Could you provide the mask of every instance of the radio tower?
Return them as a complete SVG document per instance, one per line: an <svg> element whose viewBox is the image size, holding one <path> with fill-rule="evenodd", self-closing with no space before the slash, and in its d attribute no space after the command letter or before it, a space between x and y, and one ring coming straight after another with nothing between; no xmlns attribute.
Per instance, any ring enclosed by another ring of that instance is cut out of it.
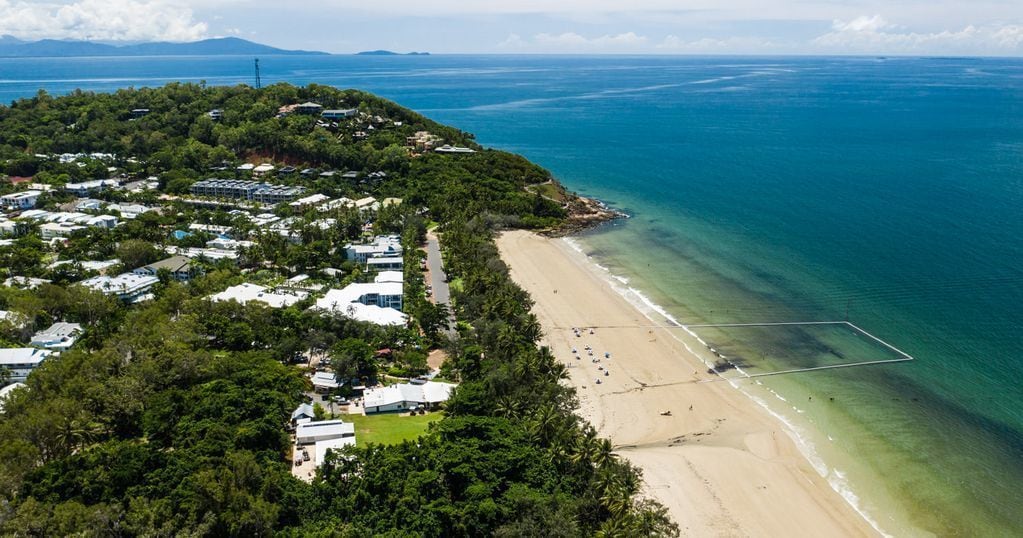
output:
<svg viewBox="0 0 1023 538"><path fill-rule="evenodd" d="M257 57L255 60L255 89L261 89L261 80L260 73L259 60Z"/></svg>

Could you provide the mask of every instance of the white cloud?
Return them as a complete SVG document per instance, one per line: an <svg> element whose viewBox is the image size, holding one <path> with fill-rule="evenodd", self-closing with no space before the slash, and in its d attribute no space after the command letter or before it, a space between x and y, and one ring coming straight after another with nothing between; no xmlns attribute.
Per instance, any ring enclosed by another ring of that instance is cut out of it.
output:
<svg viewBox="0 0 1023 538"><path fill-rule="evenodd" d="M997 44L1007 49L1020 49L1023 44L1023 25L1009 25L1001 28L993 33L992 37Z"/></svg>
<svg viewBox="0 0 1023 538"><path fill-rule="evenodd" d="M861 16L849 21L835 20L831 31L814 39L812 43L828 51L856 52L907 53L1008 53L1019 52L1023 41L1023 26L1014 25L1000 26L979 26L969 25L957 30L946 30L931 32L914 32L890 23L879 15Z"/></svg>
<svg viewBox="0 0 1023 538"><path fill-rule="evenodd" d="M567 32L559 34L541 33L535 35L529 39L525 39L517 34L512 34L497 46L502 49L510 49L529 50L541 52L577 52L581 51L602 52L626 52L644 48L649 39L632 31L613 35L609 34L590 38L574 32Z"/></svg>
<svg viewBox="0 0 1023 538"><path fill-rule="evenodd" d="M543 33L536 35L534 39L537 43L548 45L560 45L574 47L591 47L595 48L618 47L626 47L644 44L647 40L645 36L640 36L632 32L623 33L615 35L605 35L593 38L588 38L573 32L561 33L563 34L554 35Z"/></svg>
<svg viewBox="0 0 1023 538"><path fill-rule="evenodd" d="M195 21L192 10L188 6L173 0L76 0L69 3L51 2L38 2L23 0L0 0L0 34L8 34L25 39L55 38L60 39L124 41L193 41L206 37L208 28L206 23Z"/></svg>
<svg viewBox="0 0 1023 538"><path fill-rule="evenodd" d="M501 42L497 44L497 48L502 49L519 49L523 48L528 44L524 41L519 34L511 33L506 39Z"/></svg>
<svg viewBox="0 0 1023 538"><path fill-rule="evenodd" d="M847 22L839 20L834 21L832 27L835 32L877 32L884 29L894 27L880 15L872 16L861 16Z"/></svg>
<svg viewBox="0 0 1023 538"><path fill-rule="evenodd" d="M687 41L675 35L668 35L659 43L655 47L659 52L708 54L721 53L748 53L753 52L762 53L781 50L781 46L771 41L753 37L731 37L722 39L712 38L703 38Z"/></svg>

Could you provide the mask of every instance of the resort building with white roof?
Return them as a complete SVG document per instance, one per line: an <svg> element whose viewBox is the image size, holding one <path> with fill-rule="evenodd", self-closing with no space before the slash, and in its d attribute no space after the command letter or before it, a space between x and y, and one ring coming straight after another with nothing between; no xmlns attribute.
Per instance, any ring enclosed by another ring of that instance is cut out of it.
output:
<svg viewBox="0 0 1023 538"><path fill-rule="evenodd" d="M452 391L456 385L442 382L427 381L422 383L403 383L365 390L363 405L366 414L385 412L399 412L421 407L429 409L448 400Z"/></svg>
<svg viewBox="0 0 1023 538"><path fill-rule="evenodd" d="M32 346L57 351L65 351L71 348L78 339L82 332L82 325L75 323L58 322L45 329L34 334L30 343Z"/></svg>
<svg viewBox="0 0 1023 538"><path fill-rule="evenodd" d="M297 290L276 290L250 283L245 283L228 288L224 291L211 296L211 300L215 302L232 300L244 304L253 301L261 302L273 308L286 308L308 297L308 293Z"/></svg>
<svg viewBox="0 0 1023 538"><path fill-rule="evenodd" d="M308 445L321 441L342 438L355 438L355 424L338 419L339 420L332 420L308 422L296 425L296 445Z"/></svg>
<svg viewBox="0 0 1023 538"><path fill-rule="evenodd" d="M10 376L8 381L13 383L24 382L32 371L43 363L54 352L47 350L32 348L0 348L0 367L8 369Z"/></svg>
<svg viewBox="0 0 1023 538"><path fill-rule="evenodd" d="M402 282L375 282L373 283L354 283L340 290L332 289L316 302L315 308L325 312L344 316L359 321L371 322L380 325L403 325L407 323L408 317L401 312L403 287Z"/></svg>
<svg viewBox="0 0 1023 538"><path fill-rule="evenodd" d="M123 301L130 303L140 302L154 298L150 292L153 286L159 282L159 278L153 276L139 275L131 273L124 273L114 277L104 276L98 276L80 282L81 285L108 295L116 296Z"/></svg>
<svg viewBox="0 0 1023 538"><path fill-rule="evenodd" d="M377 236L372 243L366 244L349 244L344 246L347 258L358 263L366 263L368 259L380 257L401 257L403 250L401 243L400 237L395 235L388 236Z"/></svg>

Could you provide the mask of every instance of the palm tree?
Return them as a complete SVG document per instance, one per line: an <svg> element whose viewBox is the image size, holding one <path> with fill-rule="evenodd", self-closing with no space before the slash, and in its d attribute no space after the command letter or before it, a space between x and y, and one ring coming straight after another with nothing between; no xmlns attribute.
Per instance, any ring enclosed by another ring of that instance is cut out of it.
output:
<svg viewBox="0 0 1023 538"><path fill-rule="evenodd" d="M558 413L556 408L552 405L542 405L536 412L532 418L531 424L531 428L534 439L538 441L549 441L552 437L551 433L555 429L558 418Z"/></svg>
<svg viewBox="0 0 1023 538"><path fill-rule="evenodd" d="M600 503L614 516L621 516L628 512L631 506L632 491L626 478L620 470L622 468L607 467L600 470L595 478L597 489L600 495Z"/></svg>
<svg viewBox="0 0 1023 538"><path fill-rule="evenodd" d="M64 421L61 427L57 429L55 439L58 449L64 454L71 454L80 448L93 441L99 434L100 430L98 424L86 422L79 418L72 418Z"/></svg>
<svg viewBox="0 0 1023 538"><path fill-rule="evenodd" d="M542 336L542 330L538 321L534 315L530 313L522 328L522 336L532 343L538 342Z"/></svg>
<svg viewBox="0 0 1023 538"><path fill-rule="evenodd" d="M570 457L572 463L577 465L582 464L591 465L594 458L594 453L593 449L595 445L589 437L590 431L588 430L583 436L577 437L573 445L573 451Z"/></svg>
<svg viewBox="0 0 1023 538"><path fill-rule="evenodd" d="M507 395L503 395L498 398L494 409L494 415L516 419L521 416L521 406L517 400Z"/></svg>
<svg viewBox="0 0 1023 538"><path fill-rule="evenodd" d="M540 368L541 361L537 354L532 352L528 352L517 357L513 366L513 373L520 382L528 382L534 379L534 375Z"/></svg>
<svg viewBox="0 0 1023 538"><path fill-rule="evenodd" d="M626 516L624 517L613 517L605 521L594 535L598 538L626 538L637 535L635 531L635 526L631 524L631 518Z"/></svg>

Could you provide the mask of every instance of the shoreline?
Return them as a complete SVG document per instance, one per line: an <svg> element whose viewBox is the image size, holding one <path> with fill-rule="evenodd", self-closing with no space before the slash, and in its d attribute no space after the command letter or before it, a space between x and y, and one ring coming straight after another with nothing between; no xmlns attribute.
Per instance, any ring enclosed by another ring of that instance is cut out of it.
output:
<svg viewBox="0 0 1023 538"><path fill-rule="evenodd" d="M617 453L644 470L644 493L664 504L684 535L755 535L876 536L884 534L870 518L842 495L799 444L803 442L792 423L770 409L767 403L706 371L714 361L700 338L638 293L640 300L673 327L662 326L596 272L600 267L585 259L585 254L566 241L520 231L501 234L497 242L503 259L510 265L512 278L529 292L535 303L533 310L545 331L544 345L549 345L557 358L568 366L569 381L579 394L579 414L613 442ZM571 327L597 327L592 335L585 331L577 337ZM597 364L583 349L592 345Z"/></svg>

